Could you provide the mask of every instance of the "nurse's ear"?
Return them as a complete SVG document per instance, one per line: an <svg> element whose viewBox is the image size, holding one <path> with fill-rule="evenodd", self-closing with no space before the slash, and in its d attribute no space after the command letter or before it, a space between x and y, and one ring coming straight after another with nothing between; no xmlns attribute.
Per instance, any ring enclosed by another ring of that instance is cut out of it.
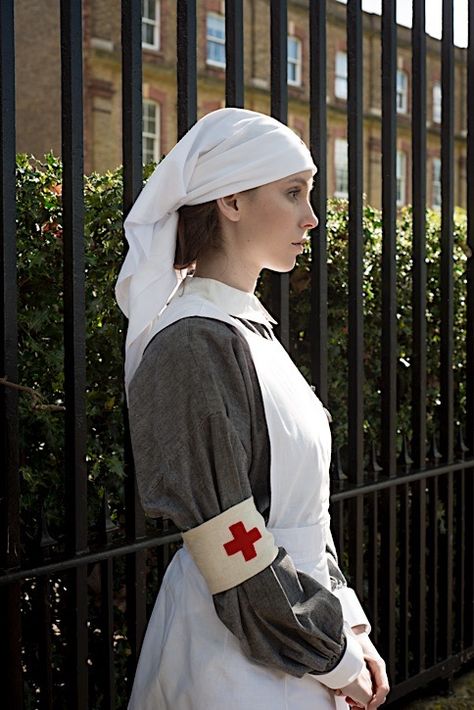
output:
<svg viewBox="0 0 474 710"><path fill-rule="evenodd" d="M240 221L241 217L240 200L240 195L237 193L216 199L216 201L218 208L222 216L226 218L232 222L236 222Z"/></svg>

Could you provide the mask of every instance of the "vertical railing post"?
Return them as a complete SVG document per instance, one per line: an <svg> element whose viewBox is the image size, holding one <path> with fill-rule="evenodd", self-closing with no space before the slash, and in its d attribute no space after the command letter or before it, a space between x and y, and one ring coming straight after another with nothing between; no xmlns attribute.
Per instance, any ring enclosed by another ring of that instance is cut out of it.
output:
<svg viewBox="0 0 474 710"><path fill-rule="evenodd" d="M382 11L382 211L383 244L382 249L382 316L381 449L383 473L393 478L396 474L396 390L397 340L396 301L396 74L397 36L395 12L396 6L395 0L384 0ZM396 487L390 487L383 495L383 524L381 528L381 564L381 578L385 581L380 602L381 637L391 679L395 680L396 660L395 656L396 562Z"/></svg>
<svg viewBox="0 0 474 710"><path fill-rule="evenodd" d="M426 463L426 383L427 379L426 360L426 284L427 280L425 236L426 184L426 55L425 0L416 0L413 4L412 55L412 183L413 205L413 237L412 258L413 268L412 295L413 323L412 330L412 379L411 386L412 428L413 432L412 453L415 468L422 471ZM413 671L418 672L425 668L426 641L426 482L424 479L413 486L412 585L411 591L413 612L412 617L417 620L410 638L410 643L413 650Z"/></svg>
<svg viewBox="0 0 474 710"><path fill-rule="evenodd" d="M348 0L347 11L348 104L347 115L349 190L349 283L348 306L348 420L349 476L352 483L363 483L364 459L363 423L364 415L363 388L364 384L363 352L364 346L363 299L363 127L363 37L361 0ZM350 564L355 587L359 595L363 595L363 538L364 524L363 519L364 501L362 496L356 496L351 503L350 510L353 533L350 537Z"/></svg>
<svg viewBox="0 0 474 710"><path fill-rule="evenodd" d="M441 251L440 274L440 312L441 316L440 329L440 447L444 463L452 463L454 456L454 381L453 364L454 342L453 271L454 158L454 45L453 41L454 19L452 0L443 0L442 61L442 120L441 147ZM443 658L451 656L453 637L453 511L454 502L453 473L449 472L441 479L439 489L439 498L444 508L445 522L445 533L440 536L440 557L442 561L438 569L439 589L439 652Z"/></svg>
<svg viewBox="0 0 474 710"><path fill-rule="evenodd" d="M197 120L197 67L196 60L197 54L196 41L197 31L196 0L177 0L177 107L178 129L178 141Z"/></svg>
<svg viewBox="0 0 474 710"><path fill-rule="evenodd" d="M469 252L466 268L467 283L466 342L466 443L470 456L474 456L474 0L468 0L468 42L467 57L468 63L467 78L467 245ZM465 505L467 526L466 533L466 555L465 624L466 634L465 641L466 645L474 645L474 562L472 552L474 548L474 517L472 513L474 506L474 477L471 469L466 479L466 496Z"/></svg>
<svg viewBox="0 0 474 710"><path fill-rule="evenodd" d="M327 351L328 345L327 322L327 237L326 227L327 207L327 118L326 95L326 0L309 4L310 38L310 147L318 170L312 195L312 204L319 221L317 229L312 231L311 238L311 320L310 325L311 369L312 379L319 397L324 404L328 405L328 385L327 380L328 370Z"/></svg>
<svg viewBox="0 0 474 710"><path fill-rule="evenodd" d="M226 106L240 107L244 107L244 41L243 18L243 0L226 0L225 11L226 62Z"/></svg>
<svg viewBox="0 0 474 710"><path fill-rule="evenodd" d="M6 377L8 381L16 383L18 376L17 351L17 299L15 177L15 85L14 0L6 0L0 4L0 347L0 377ZM20 494L18 420L18 394L16 390L0 384L0 568L6 569L18 567L20 563L20 525L19 512ZM0 595L0 630L2 641L0 645L0 675L2 691L2 701L6 707L22 707L23 700L21 658L21 585L17 581L2 589Z"/></svg>
<svg viewBox="0 0 474 710"><path fill-rule="evenodd" d="M135 0L122 0L122 99L123 103L122 124L123 168L123 215L127 215L142 187L143 181L142 152L142 63L141 40L141 4ZM127 602L127 635L131 650L128 666L128 687L130 691L146 625L146 553L142 551L127 555L126 562ZM134 470L126 404L124 404L124 446L126 531L127 537L132 543L145 535L145 522L143 510L140 504Z"/></svg>
<svg viewBox="0 0 474 710"><path fill-rule="evenodd" d="M283 123L287 124L288 118L287 56L287 35L288 31L287 0L270 0L271 24L270 28L271 38L271 115ZM278 335L284 347L288 350L290 345L289 340L289 277L288 273L278 274L272 272L271 278L272 294L272 308L279 323L278 328Z"/></svg>
<svg viewBox="0 0 474 710"><path fill-rule="evenodd" d="M65 434L66 545L70 554L78 554L87 550L87 500L85 378L85 282L84 259L83 150L82 6L81 0L61 0L61 57L63 185L62 189L64 244L64 324ZM88 649L87 626L87 567L79 564L67 577L70 586L69 629L69 701L72 708L85 709L88 705L88 676L87 661Z"/></svg>

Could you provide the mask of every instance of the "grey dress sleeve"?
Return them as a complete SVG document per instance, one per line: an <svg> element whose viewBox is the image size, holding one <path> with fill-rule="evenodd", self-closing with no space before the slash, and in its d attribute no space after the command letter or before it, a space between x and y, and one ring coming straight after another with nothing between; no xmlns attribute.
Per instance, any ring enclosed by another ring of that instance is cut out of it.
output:
<svg viewBox="0 0 474 710"><path fill-rule="evenodd" d="M253 495L260 513L268 520L270 489L269 443L262 399L251 355L246 341L238 331L225 323L201 317L188 317L173 324L159 333L150 343L130 387L129 396L129 416L137 480L143 506L147 515L169 517L180 530L189 530ZM344 655L346 643L340 602L333 594L311 577L297 570L285 550L280 547L278 556L270 566L238 586L214 596L214 605L219 618L239 640L245 653L254 660L296 676L307 673L324 674L333 669Z"/></svg>

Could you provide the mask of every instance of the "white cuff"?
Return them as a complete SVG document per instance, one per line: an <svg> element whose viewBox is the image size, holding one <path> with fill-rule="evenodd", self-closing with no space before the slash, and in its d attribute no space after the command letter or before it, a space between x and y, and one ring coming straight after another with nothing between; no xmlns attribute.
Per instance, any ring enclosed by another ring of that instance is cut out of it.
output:
<svg viewBox="0 0 474 710"><path fill-rule="evenodd" d="M355 592L351 587L344 586L334 589L332 593L338 598L342 606L343 618L351 628L360 625L364 625L366 634L370 634L371 626L368 620L357 596Z"/></svg>
<svg viewBox="0 0 474 710"><path fill-rule="evenodd" d="M324 674L313 675L313 677L326 686L334 690L343 688L357 678L364 666L364 658L361 646L349 631L346 635L346 649L341 659L334 669Z"/></svg>
<svg viewBox="0 0 474 710"><path fill-rule="evenodd" d="M184 544L205 579L212 595L234 587L257 574L271 564L278 554L278 549L275 545L273 535L266 529L264 519L257 510L253 498L250 497L208 521L182 534Z"/></svg>

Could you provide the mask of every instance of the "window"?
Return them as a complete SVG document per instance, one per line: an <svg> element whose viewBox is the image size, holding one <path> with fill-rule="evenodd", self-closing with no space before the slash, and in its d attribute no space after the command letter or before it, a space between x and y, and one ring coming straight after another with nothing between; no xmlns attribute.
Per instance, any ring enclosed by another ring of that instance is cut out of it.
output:
<svg viewBox="0 0 474 710"><path fill-rule="evenodd" d="M335 97L342 99L347 100L347 52L337 52L335 62Z"/></svg>
<svg viewBox="0 0 474 710"><path fill-rule="evenodd" d="M337 197L347 197L348 193L348 147L347 140L336 138L335 143L334 165L335 171L335 188L334 195Z"/></svg>
<svg viewBox="0 0 474 710"><path fill-rule="evenodd" d="M400 206L404 205L406 202L406 153L403 151L397 151L396 160L396 179L397 201L397 205Z"/></svg>
<svg viewBox="0 0 474 710"><path fill-rule="evenodd" d="M143 151L143 163L158 162L160 157L160 104L147 100L143 104L143 127L142 131Z"/></svg>
<svg viewBox="0 0 474 710"><path fill-rule="evenodd" d="M159 0L142 0L142 46L148 48L158 50L160 46L160 28L159 24L160 14L160 5Z"/></svg>
<svg viewBox="0 0 474 710"><path fill-rule="evenodd" d="M432 119L433 123L441 124L442 115L442 95L441 84L437 81L433 86L432 96L433 102L432 115Z"/></svg>
<svg viewBox="0 0 474 710"><path fill-rule="evenodd" d="M433 209L440 209L441 205L441 162L440 158L433 158L432 163L432 205Z"/></svg>
<svg viewBox="0 0 474 710"><path fill-rule="evenodd" d="M301 70L302 66L302 48L301 41L297 38L289 35L288 40L288 61L287 80L289 85L296 86L301 86L302 82L302 74Z"/></svg>
<svg viewBox="0 0 474 710"><path fill-rule="evenodd" d="M407 73L402 70L397 70L396 87L396 102L397 112L406 114L408 110L408 80Z"/></svg>
<svg viewBox="0 0 474 710"><path fill-rule="evenodd" d="M207 13L207 64L214 66L224 68L226 64L225 41L225 20L224 16L211 13Z"/></svg>

